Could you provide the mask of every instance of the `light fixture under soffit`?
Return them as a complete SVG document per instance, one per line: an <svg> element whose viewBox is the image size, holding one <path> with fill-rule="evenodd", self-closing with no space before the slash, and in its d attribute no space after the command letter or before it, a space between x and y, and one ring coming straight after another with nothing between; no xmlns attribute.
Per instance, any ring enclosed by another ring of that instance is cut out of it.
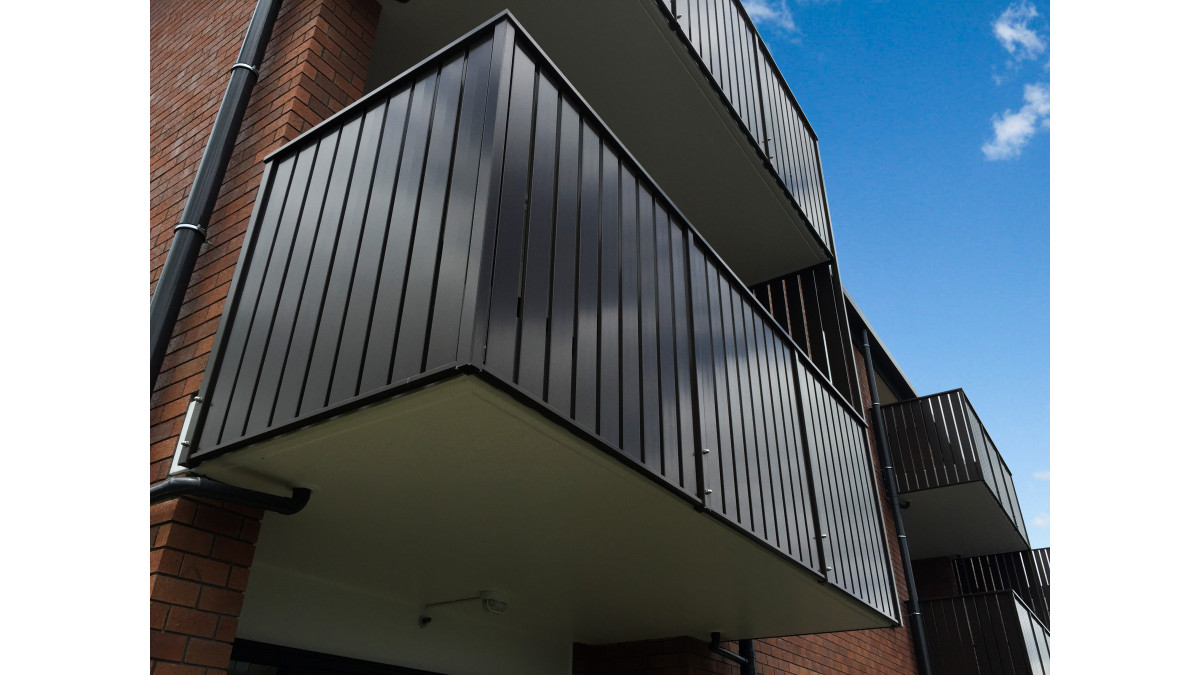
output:
<svg viewBox="0 0 1200 675"><path fill-rule="evenodd" d="M508 609L509 603L496 592L484 590L472 596L450 600L425 604L418 619L418 626L423 628L429 625L433 619L429 614L429 610L434 607L458 604L479 600L483 611L496 615L504 614Z"/></svg>

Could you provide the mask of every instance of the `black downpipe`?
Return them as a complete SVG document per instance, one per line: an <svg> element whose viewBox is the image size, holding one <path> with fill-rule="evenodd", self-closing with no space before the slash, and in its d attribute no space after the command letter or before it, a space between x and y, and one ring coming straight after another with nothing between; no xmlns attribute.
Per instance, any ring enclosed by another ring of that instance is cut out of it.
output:
<svg viewBox="0 0 1200 675"><path fill-rule="evenodd" d="M872 405L872 412L887 484L888 495L894 518L909 596L909 615L912 620L914 642L919 674L926 675L931 674L927 643L917 590L901 510L899 491L884 425L873 362L869 332L864 329L862 346L865 360Z"/></svg>
<svg viewBox="0 0 1200 675"><path fill-rule="evenodd" d="M304 488L295 488L291 497L283 497L235 486L205 477L189 476L174 476L150 488L150 501L152 505L176 497L187 496L212 498L260 508L286 515L295 514L305 507L311 497L311 491Z"/></svg>
<svg viewBox="0 0 1200 675"><path fill-rule="evenodd" d="M740 653L735 653L720 646L720 632L712 632L709 650L740 665L740 675L756 675L755 654L753 643L754 639L745 639L739 640L738 648Z"/></svg>
<svg viewBox="0 0 1200 675"><path fill-rule="evenodd" d="M152 298L150 308L151 337L150 384L152 390L160 371L201 246L206 239L206 232L246 109L282 0L260 0L257 4L236 63L232 67L230 79L188 197Z"/></svg>

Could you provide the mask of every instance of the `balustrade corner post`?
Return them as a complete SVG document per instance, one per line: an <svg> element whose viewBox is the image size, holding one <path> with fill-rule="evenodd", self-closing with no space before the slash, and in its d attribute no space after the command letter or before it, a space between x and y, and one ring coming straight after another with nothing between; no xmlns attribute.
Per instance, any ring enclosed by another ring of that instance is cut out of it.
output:
<svg viewBox="0 0 1200 675"><path fill-rule="evenodd" d="M485 122L482 143L481 164L477 184L470 250L467 263L467 283L464 297L457 360L461 364L483 365L485 355L493 263L496 242L505 142L507 133L509 96L517 35L513 24L505 18L497 22L494 29L491 68L488 87L490 120Z"/></svg>

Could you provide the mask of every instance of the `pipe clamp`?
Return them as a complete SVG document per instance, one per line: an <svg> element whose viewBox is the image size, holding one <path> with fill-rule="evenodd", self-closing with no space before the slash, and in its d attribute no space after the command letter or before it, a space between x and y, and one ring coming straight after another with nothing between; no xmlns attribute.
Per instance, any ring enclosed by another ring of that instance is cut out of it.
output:
<svg viewBox="0 0 1200 675"><path fill-rule="evenodd" d="M231 73L239 68L244 68L248 70L257 78L259 74L259 70L256 66L246 63L238 62L233 65L230 70Z"/></svg>

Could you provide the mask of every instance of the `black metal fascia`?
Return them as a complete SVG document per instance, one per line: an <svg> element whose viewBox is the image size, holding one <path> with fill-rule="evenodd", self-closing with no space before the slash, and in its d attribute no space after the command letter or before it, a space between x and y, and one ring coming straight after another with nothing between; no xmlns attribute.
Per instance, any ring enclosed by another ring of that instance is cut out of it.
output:
<svg viewBox="0 0 1200 675"><path fill-rule="evenodd" d="M753 643L754 639L743 639L738 641L739 654L720 646L720 632L713 632L708 646L710 651L738 664L740 668L740 675L756 675L755 654Z"/></svg>
<svg viewBox="0 0 1200 675"><path fill-rule="evenodd" d="M150 504L154 504L178 497L187 496L212 498L264 509L286 515L296 514L306 506L311 496L311 490L304 488L294 488L291 497L284 497L227 484L210 478L197 476L175 476L150 487Z"/></svg>
<svg viewBox="0 0 1200 675"><path fill-rule="evenodd" d="M231 68L229 82L200 161L195 178L174 233L171 245L153 294L150 307L151 331L150 385L152 389L160 371L201 247L206 239L208 221L212 214L258 73L282 0L258 0L236 63Z"/></svg>
<svg viewBox="0 0 1200 675"><path fill-rule="evenodd" d="M872 356L870 330L864 328L862 335L862 347L871 398L873 420L877 436L880 459L883 465L888 496L894 519L909 597L909 614L912 621L912 634L918 670L922 675L931 675L929 654L924 626L902 514L903 507L900 503L898 485L885 430Z"/></svg>

